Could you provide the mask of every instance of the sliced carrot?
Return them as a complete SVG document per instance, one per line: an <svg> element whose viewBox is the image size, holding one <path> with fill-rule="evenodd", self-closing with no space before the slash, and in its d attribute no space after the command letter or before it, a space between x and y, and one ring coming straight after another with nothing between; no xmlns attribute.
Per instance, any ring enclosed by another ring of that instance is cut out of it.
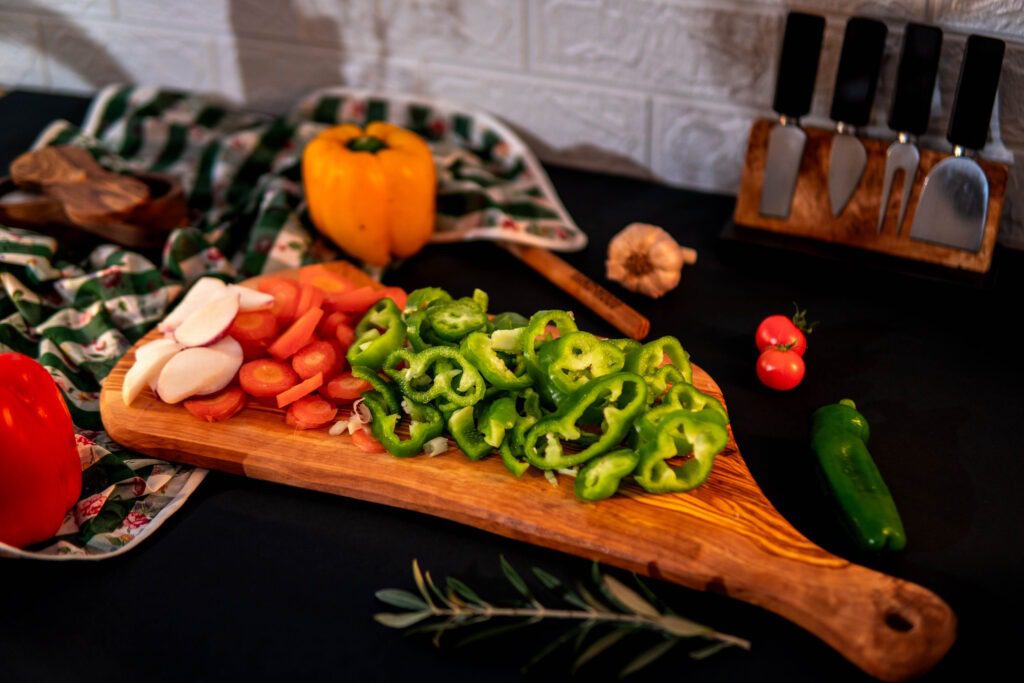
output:
<svg viewBox="0 0 1024 683"><path fill-rule="evenodd" d="M299 317L312 308L320 308L325 296L324 291L318 287L308 284L302 284L299 298L296 310L296 317Z"/></svg>
<svg viewBox="0 0 1024 683"><path fill-rule="evenodd" d="M268 352L276 358L283 359L290 357L310 341L323 314L323 309L315 308L309 310L300 317L275 341L268 348Z"/></svg>
<svg viewBox="0 0 1024 683"><path fill-rule="evenodd" d="M322 265L314 265L302 268L299 272L299 281L304 284L314 285L327 293L346 291L354 288L356 286L347 279Z"/></svg>
<svg viewBox="0 0 1024 683"><path fill-rule="evenodd" d="M364 314L374 303L383 298L392 298L400 310L404 310L408 295L400 288L394 287L376 288L365 286L347 291L328 294L324 299L323 306L331 311Z"/></svg>
<svg viewBox="0 0 1024 683"><path fill-rule="evenodd" d="M318 373L327 376L334 372L338 364L338 354L336 348L329 342L314 339L297 352L291 359L292 367L301 378L307 379Z"/></svg>
<svg viewBox="0 0 1024 683"><path fill-rule="evenodd" d="M274 397L299 383L300 379L290 365L274 359L260 359L248 362L242 365L239 371L239 381L242 388L250 395L256 397Z"/></svg>
<svg viewBox="0 0 1024 683"><path fill-rule="evenodd" d="M352 442L361 450L368 453L382 453L386 451L383 445L367 431L364 429L360 429L352 433Z"/></svg>
<svg viewBox="0 0 1024 683"><path fill-rule="evenodd" d="M325 341L333 347L337 360L335 365L331 372L325 374L325 377L332 376L345 370L348 366L346 355L347 347L343 347L337 339L326 339Z"/></svg>
<svg viewBox="0 0 1024 683"><path fill-rule="evenodd" d="M337 338L336 330L339 325L350 325L350 315L336 311L325 314L318 326L317 333L320 337L326 340Z"/></svg>
<svg viewBox="0 0 1024 683"><path fill-rule="evenodd" d="M310 394L317 389L323 384L323 373L317 373L317 374L282 392L276 396L277 407L282 408L299 399Z"/></svg>
<svg viewBox="0 0 1024 683"><path fill-rule="evenodd" d="M267 340L261 341L253 341L237 340L243 351L243 359L248 362L254 360L264 358L268 355L266 349L269 344Z"/></svg>
<svg viewBox="0 0 1024 683"><path fill-rule="evenodd" d="M287 424L299 429L312 429L324 426L333 420L337 413L337 408L320 397L308 395L297 400L289 406L285 419Z"/></svg>
<svg viewBox="0 0 1024 683"><path fill-rule="evenodd" d="M275 300L270 310L282 324L290 323L296 316L296 311L300 294L300 285L295 281L283 278L265 278L258 283L258 289L273 296Z"/></svg>
<svg viewBox="0 0 1024 683"><path fill-rule="evenodd" d="M241 343L245 341L252 342L274 339L277 335L280 328L276 317L270 310L238 312L227 333Z"/></svg>
<svg viewBox="0 0 1024 683"><path fill-rule="evenodd" d="M185 400L184 405L185 409L198 419L213 422L225 420L237 414L246 404L247 400L244 392L238 386L230 386L218 392L207 396Z"/></svg>
<svg viewBox="0 0 1024 683"><path fill-rule="evenodd" d="M339 324L336 329L335 336L346 352L353 343L356 335L354 329L347 325Z"/></svg>
<svg viewBox="0 0 1024 683"><path fill-rule="evenodd" d="M349 372L343 372L328 381L320 393L327 398L337 403L349 403L361 397L364 392L368 391L372 388L369 382L356 378Z"/></svg>

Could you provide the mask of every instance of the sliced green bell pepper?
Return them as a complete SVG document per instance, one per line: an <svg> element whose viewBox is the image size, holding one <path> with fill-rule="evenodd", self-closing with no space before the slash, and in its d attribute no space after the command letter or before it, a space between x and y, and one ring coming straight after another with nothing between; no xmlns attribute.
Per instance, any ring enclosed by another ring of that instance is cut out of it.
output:
<svg viewBox="0 0 1024 683"><path fill-rule="evenodd" d="M419 403L428 403L440 398L442 404L452 407L470 406L483 399L486 388L485 380L476 369L458 350L448 347L432 347L419 352L402 349L392 352L387 358L383 366L384 372L398 384L403 395ZM404 363L405 367L399 368Z"/></svg>
<svg viewBox="0 0 1024 683"><path fill-rule="evenodd" d="M375 371L365 366L357 366L351 367L351 374L358 379L362 379L371 385L371 391L379 395L380 399L390 413L398 413L401 408L398 397L393 386L383 378Z"/></svg>
<svg viewBox="0 0 1024 683"><path fill-rule="evenodd" d="M524 444L527 431L543 416L539 394L531 388L527 388L516 397L517 411L517 418L511 432L507 432L499 450L503 463L515 476L520 477L529 467L529 462L525 458Z"/></svg>
<svg viewBox="0 0 1024 683"><path fill-rule="evenodd" d="M477 423L477 429L483 436L485 441L494 449L498 449L516 423L518 418L516 410L515 399L510 396L502 396L493 401L486 407Z"/></svg>
<svg viewBox="0 0 1024 683"><path fill-rule="evenodd" d="M706 419L686 410L676 410L665 415L658 422L652 438L642 442L638 451L639 463L634 475L637 482L647 491L655 493L688 491L702 484L710 474L715 456L725 447L728 437L725 427L718 421ZM679 466L668 465L666 461L672 457L691 455Z"/></svg>
<svg viewBox="0 0 1024 683"><path fill-rule="evenodd" d="M857 411L854 401L846 399L820 408L813 415L811 442L828 487L837 502L854 537L863 548L870 550L902 550L906 544L906 534L894 501L867 447L870 431L867 420Z"/></svg>
<svg viewBox="0 0 1024 683"><path fill-rule="evenodd" d="M552 338L547 330L548 325L552 325L557 329L560 336L577 331L577 327L573 318L569 312L557 310L542 310L531 316L522 338L523 345L522 350L528 371L535 382L543 382L544 372L538 361L538 351L542 345L549 342Z"/></svg>
<svg viewBox="0 0 1024 683"><path fill-rule="evenodd" d="M406 329L401 313L392 299L384 298L375 303L358 324L356 328L356 338L345 356L351 367L364 366L379 370L390 353L402 347L406 338Z"/></svg>
<svg viewBox="0 0 1024 683"><path fill-rule="evenodd" d="M647 381L650 389L649 401L653 402L663 393L668 383L672 383L676 375L670 370L663 370L666 357L685 383L692 383L692 369L688 354L675 337L665 336L632 349L626 355L625 370L639 374Z"/></svg>
<svg viewBox="0 0 1024 683"><path fill-rule="evenodd" d="M408 413L410 418L408 439L402 439L395 431L401 416L397 411L391 411L378 392L371 392L363 395L363 402L369 409L372 417L370 427L374 436L388 452L397 457L411 457L421 452L426 442L442 434L444 429L444 422L439 411L432 406L414 402L407 398L403 399L402 405Z"/></svg>
<svg viewBox="0 0 1024 683"><path fill-rule="evenodd" d="M493 448L485 439L483 434L478 430L474 416L474 406L465 406L454 411L447 420L448 429L458 446L469 459L475 461L480 459L492 452Z"/></svg>
<svg viewBox="0 0 1024 683"><path fill-rule="evenodd" d="M543 394L557 407L568 396L593 379L614 373L622 370L625 362L625 356L621 350L587 332L578 331L567 334L542 346L537 355L537 362L542 371L540 385Z"/></svg>
<svg viewBox="0 0 1024 683"><path fill-rule="evenodd" d="M453 300L452 296L444 289L436 287L427 287L418 289L409 292L404 312L407 314L417 311L421 311L426 309L436 303L440 303L449 302Z"/></svg>
<svg viewBox="0 0 1024 683"><path fill-rule="evenodd" d="M502 390L517 390L530 386L532 380L525 370L525 363L518 362L517 372L509 367L496 349L495 342L495 334L500 342L503 335L510 338L513 344L512 348L517 349L522 332L507 330L498 330L490 336L483 332L472 332L463 339L460 345L460 351L480 372L490 384ZM518 353L518 357L522 362L522 355Z"/></svg>
<svg viewBox="0 0 1024 683"><path fill-rule="evenodd" d="M637 454L631 449L623 448L597 456L588 461L576 476L574 487L575 492L578 498L590 501L602 500L610 497L617 491L622 479L634 470L639 461Z"/></svg>
<svg viewBox="0 0 1024 683"><path fill-rule="evenodd" d="M425 310L426 318L432 331L441 339L451 342L457 342L471 332L484 328L487 323L487 318L483 309L472 299L465 298L454 301L434 304Z"/></svg>
<svg viewBox="0 0 1024 683"><path fill-rule="evenodd" d="M521 328L525 328L529 323L528 319L518 313L512 312L502 312L489 321L488 328L490 331L499 330L505 330Z"/></svg>
<svg viewBox="0 0 1024 683"><path fill-rule="evenodd" d="M730 422L724 407L717 399L700 391L690 384L680 383L672 386L662 399L661 404L648 410L636 421L635 426L640 438L639 443L654 438L660 421L667 415L679 410L684 410L692 413L700 418L716 422L724 427Z"/></svg>
<svg viewBox="0 0 1024 683"><path fill-rule="evenodd" d="M592 380L565 399L557 412L538 421L526 434L524 449L529 462L540 469L549 470L574 466L615 447L626 436L634 421L646 407L647 387L642 378L634 373L620 372ZM597 438L587 439L585 448L575 453L566 453L562 440L580 443L585 435L578 423L592 407L599 407L603 418Z"/></svg>

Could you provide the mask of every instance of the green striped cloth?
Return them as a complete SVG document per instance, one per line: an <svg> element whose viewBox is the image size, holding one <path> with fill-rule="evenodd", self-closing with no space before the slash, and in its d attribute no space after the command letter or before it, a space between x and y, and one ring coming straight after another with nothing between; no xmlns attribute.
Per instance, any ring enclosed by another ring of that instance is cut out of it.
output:
<svg viewBox="0 0 1024 683"><path fill-rule="evenodd" d="M62 263L54 239L26 231L0 226L0 352L15 350L39 360L50 372L64 396L74 419L84 470L83 496L53 540L23 552L0 544L0 556L97 559L124 552L151 533L180 506L205 475L205 471L155 460L119 448L102 430L98 407L99 384L124 352L164 316L183 288L208 273L232 280L340 257L334 247L316 238L304 206L300 170L303 145L325 127L341 122L390 121L418 132L431 144L439 177L435 242L497 238L564 251L583 248L587 239L569 217L536 159L516 135L491 115L440 102L337 88L316 91L285 116L273 117L231 109L215 101L192 95L131 86L110 86L97 95L81 128L61 120L48 126L35 145L75 144L88 148L101 164L116 171L146 171L173 174L184 184L195 221L169 234L159 267L144 257L109 244L96 248L84 264Z"/></svg>

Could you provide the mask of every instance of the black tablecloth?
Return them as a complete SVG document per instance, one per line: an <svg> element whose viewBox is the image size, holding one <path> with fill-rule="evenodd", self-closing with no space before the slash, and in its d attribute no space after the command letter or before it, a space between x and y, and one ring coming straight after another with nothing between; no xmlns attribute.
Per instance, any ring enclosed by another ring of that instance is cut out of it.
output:
<svg viewBox="0 0 1024 683"><path fill-rule="evenodd" d="M737 249L718 239L734 200L609 176L550 167L555 187L592 243L567 259L600 281L608 238L630 221L658 223L701 254L698 264L685 270L680 288L656 302L615 290L652 320L652 335L674 334L724 388L739 448L768 497L799 530L832 552L931 588L950 603L960 617L959 641L931 678L981 674L1010 655L1024 633L1020 624L1024 458L1021 355L1016 328L1022 293L1022 254L999 252L999 272L982 290L762 248ZM560 631L546 627L460 648L435 649L426 637L408 637L373 623L376 589L412 586L410 563L415 557L436 576L457 575L482 592L508 596L498 565L499 553L522 570L533 564L570 580L588 575L588 562L423 515L213 472L193 496L154 536L123 557L97 563L0 562L0 670L5 680L166 680L291 677L369 681L520 681L520 666ZM752 652L727 651L701 663L671 654L635 680L861 680L863 674L809 634L774 615L730 599L649 582L678 612L753 641ZM812 409L843 397L853 397L872 425L872 451L901 509L910 542L905 552L891 557L864 556L846 539L819 488L805 438ZM493 244L430 246L387 279L408 289L431 283L463 294L478 286L490 292L493 309L575 308L582 328L611 334L604 323ZM791 393L773 393L757 384L752 332L763 315L789 312L795 300L822 322L810 339L807 380ZM0 100L0 165L5 166L53 118L81 119L86 99L16 92ZM609 676L644 645L640 636L632 648L580 673L587 678ZM569 679L567 654L527 673L527 681Z"/></svg>

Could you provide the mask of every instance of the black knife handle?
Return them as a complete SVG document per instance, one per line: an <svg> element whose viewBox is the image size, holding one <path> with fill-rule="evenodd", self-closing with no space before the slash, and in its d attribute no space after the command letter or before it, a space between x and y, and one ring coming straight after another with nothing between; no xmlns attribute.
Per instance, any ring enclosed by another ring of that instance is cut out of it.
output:
<svg viewBox="0 0 1024 683"><path fill-rule="evenodd" d="M825 20L822 16L798 12L791 12L787 15L777 77L773 108L778 113L795 119L809 113L815 83L822 44Z"/></svg>
<svg viewBox="0 0 1024 683"><path fill-rule="evenodd" d="M943 32L937 27L913 23L908 23L905 30L888 127L895 131L919 135L924 133L928 126L943 37Z"/></svg>
<svg viewBox="0 0 1024 683"><path fill-rule="evenodd" d="M989 125L999 80L1005 45L1002 40L971 34L966 41L960 72L947 134L947 138L952 144L974 150L983 149L988 137Z"/></svg>
<svg viewBox="0 0 1024 683"><path fill-rule="evenodd" d="M832 120L856 126L862 126L868 123L876 89L884 51L887 28L881 21L860 17L853 17L847 21L835 84L831 112Z"/></svg>

